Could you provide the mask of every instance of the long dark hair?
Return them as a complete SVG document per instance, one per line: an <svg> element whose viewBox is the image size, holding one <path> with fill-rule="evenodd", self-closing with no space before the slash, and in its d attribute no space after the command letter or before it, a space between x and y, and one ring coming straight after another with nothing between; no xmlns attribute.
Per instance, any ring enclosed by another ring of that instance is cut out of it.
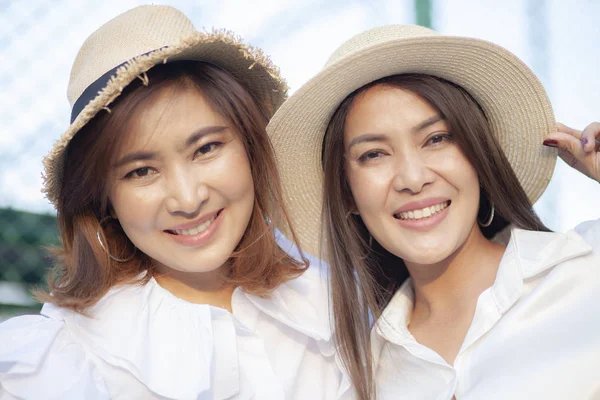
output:
<svg viewBox="0 0 600 400"><path fill-rule="evenodd" d="M323 215L326 252L331 269L331 285L335 331L343 362L349 373L361 399L375 398L373 371L370 349L370 314L377 319L400 286L409 276L403 260L390 253L374 241L370 244L371 238L360 217L351 214L352 194L346 179L344 167L344 124L350 108L356 96L377 85L384 85L409 91L417 95L432 106L446 122L456 142L477 173L481 189L479 219L484 221L489 215L492 203L495 207L496 215L491 225L481 229L486 238L491 238L510 223L519 228L538 231L548 231L535 213L527 196L491 130L483 110L469 93L459 86L441 78L418 74L405 74L386 77L365 85L348 96L340 105L330 120L323 142L323 158L324 180L324 200Z"/></svg>
<svg viewBox="0 0 600 400"><path fill-rule="evenodd" d="M149 83L146 87L139 79L128 86L112 106L110 112L102 112L77 133L67 148L63 183L57 200L58 224L63 246L53 249L56 264L48 280L49 291L39 291L35 294L41 300L79 311L83 311L97 302L110 288L119 283L135 281L137 276L144 272L141 282L147 281L153 274L153 265L148 256L138 251L131 261L119 263L112 260L101 247L96 236L99 231L111 253L119 256L131 254L131 249L126 249L128 241L120 225L99 224L110 213L106 185L112 158L126 136L128 124L135 112L149 103L164 87L173 88L173 96L185 89L199 90L215 110L229 122L244 144L249 160L254 186L255 200L252 214L246 230L231 259L226 279L228 283L241 287L249 293L264 296L284 282L301 274L307 266L307 262L298 262L286 254L277 244L274 237L274 225L279 222L288 225L292 241L297 245L282 199L274 152L266 131L269 113L233 76L214 65L195 61L181 61L154 67L148 73Z"/></svg>

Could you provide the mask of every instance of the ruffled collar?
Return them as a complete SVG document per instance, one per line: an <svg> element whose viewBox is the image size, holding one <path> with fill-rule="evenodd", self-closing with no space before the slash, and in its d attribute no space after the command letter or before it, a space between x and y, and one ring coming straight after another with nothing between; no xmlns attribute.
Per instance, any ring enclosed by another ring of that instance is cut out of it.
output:
<svg viewBox="0 0 600 400"><path fill-rule="evenodd" d="M330 355L334 353L329 317L326 282L319 276L320 271L312 266L301 277L280 285L268 299L250 295L238 289L233 293L234 314L220 308L204 304L194 304L178 298L163 288L153 278L146 284L132 284L115 287L84 315L48 304L44 305L41 313L54 319L63 320L71 335L87 349L108 364L127 371L152 391L162 397L173 399L196 399L202 394L218 400L228 398L240 392L240 384L244 387L243 394L249 394L240 373L236 336L253 335L243 322L243 315L237 316L235 303L241 301L248 302L261 311L284 324L316 340L323 354Z"/></svg>
<svg viewBox="0 0 600 400"><path fill-rule="evenodd" d="M511 228L507 247L501 260L495 281L490 289L500 315L504 313L520 298L525 280L529 279L565 261L592 253L592 248L580 235L573 231L564 233L529 231L515 228ZM392 342L408 346L416 342L408 329L414 301L414 294L411 280L407 279L394 296L375 325L374 329L377 334ZM470 339L466 337L465 343Z"/></svg>

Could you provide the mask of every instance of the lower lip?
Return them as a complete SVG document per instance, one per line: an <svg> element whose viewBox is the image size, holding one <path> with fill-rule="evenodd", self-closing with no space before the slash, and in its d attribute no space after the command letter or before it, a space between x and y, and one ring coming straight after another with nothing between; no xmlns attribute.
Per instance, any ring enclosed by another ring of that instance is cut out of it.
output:
<svg viewBox="0 0 600 400"><path fill-rule="evenodd" d="M221 210L218 215L210 224L205 230L201 232L194 235L184 235L174 234L166 232L171 238L179 244L186 246L193 247L198 247L203 245L210 241L214 234L218 228L223 217L224 211L225 210Z"/></svg>
<svg viewBox="0 0 600 400"><path fill-rule="evenodd" d="M408 220L396 219L397 223L404 228L419 231L428 231L438 226L446 217L451 204L441 211L432 216L416 220Z"/></svg>

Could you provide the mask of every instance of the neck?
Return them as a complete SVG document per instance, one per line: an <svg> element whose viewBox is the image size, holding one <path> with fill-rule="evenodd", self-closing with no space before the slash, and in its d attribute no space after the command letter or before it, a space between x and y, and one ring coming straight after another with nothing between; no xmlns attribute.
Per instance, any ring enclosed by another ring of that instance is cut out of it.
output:
<svg viewBox="0 0 600 400"><path fill-rule="evenodd" d="M505 247L499 244L494 243L485 238L478 227L474 226L466 241L453 255L438 263L431 265L421 265L407 262L406 265L412 278L415 294L415 300L412 320L436 320L440 321L449 320L462 316L473 313L480 294L494 283L501 258L504 253Z"/></svg>
<svg viewBox="0 0 600 400"><path fill-rule="evenodd" d="M162 266L157 266L154 277L159 285L170 292L177 297L189 302L199 304L207 304L226 309L231 312L231 298L235 287L226 283L220 268L216 270L207 272L186 272L175 270Z"/></svg>

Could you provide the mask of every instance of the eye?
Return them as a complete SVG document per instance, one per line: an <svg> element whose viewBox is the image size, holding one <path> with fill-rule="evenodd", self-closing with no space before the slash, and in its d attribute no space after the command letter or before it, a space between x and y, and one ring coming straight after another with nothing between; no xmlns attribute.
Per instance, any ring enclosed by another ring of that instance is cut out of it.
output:
<svg viewBox="0 0 600 400"><path fill-rule="evenodd" d="M426 144L427 145L439 145L452 140L452 135L449 133L437 133L427 139Z"/></svg>
<svg viewBox="0 0 600 400"><path fill-rule="evenodd" d="M143 167L134 170L126 174L124 178L127 179L138 179L146 177L151 175L157 172L154 168L148 167Z"/></svg>
<svg viewBox="0 0 600 400"><path fill-rule="evenodd" d="M363 163L377 159L384 155L384 152L380 150L371 150L362 154L358 159L359 163Z"/></svg>
<svg viewBox="0 0 600 400"><path fill-rule="evenodd" d="M222 145L222 143L220 142L212 142L207 144L200 147L196 152L196 153L200 155L204 155L208 154L212 152Z"/></svg>

